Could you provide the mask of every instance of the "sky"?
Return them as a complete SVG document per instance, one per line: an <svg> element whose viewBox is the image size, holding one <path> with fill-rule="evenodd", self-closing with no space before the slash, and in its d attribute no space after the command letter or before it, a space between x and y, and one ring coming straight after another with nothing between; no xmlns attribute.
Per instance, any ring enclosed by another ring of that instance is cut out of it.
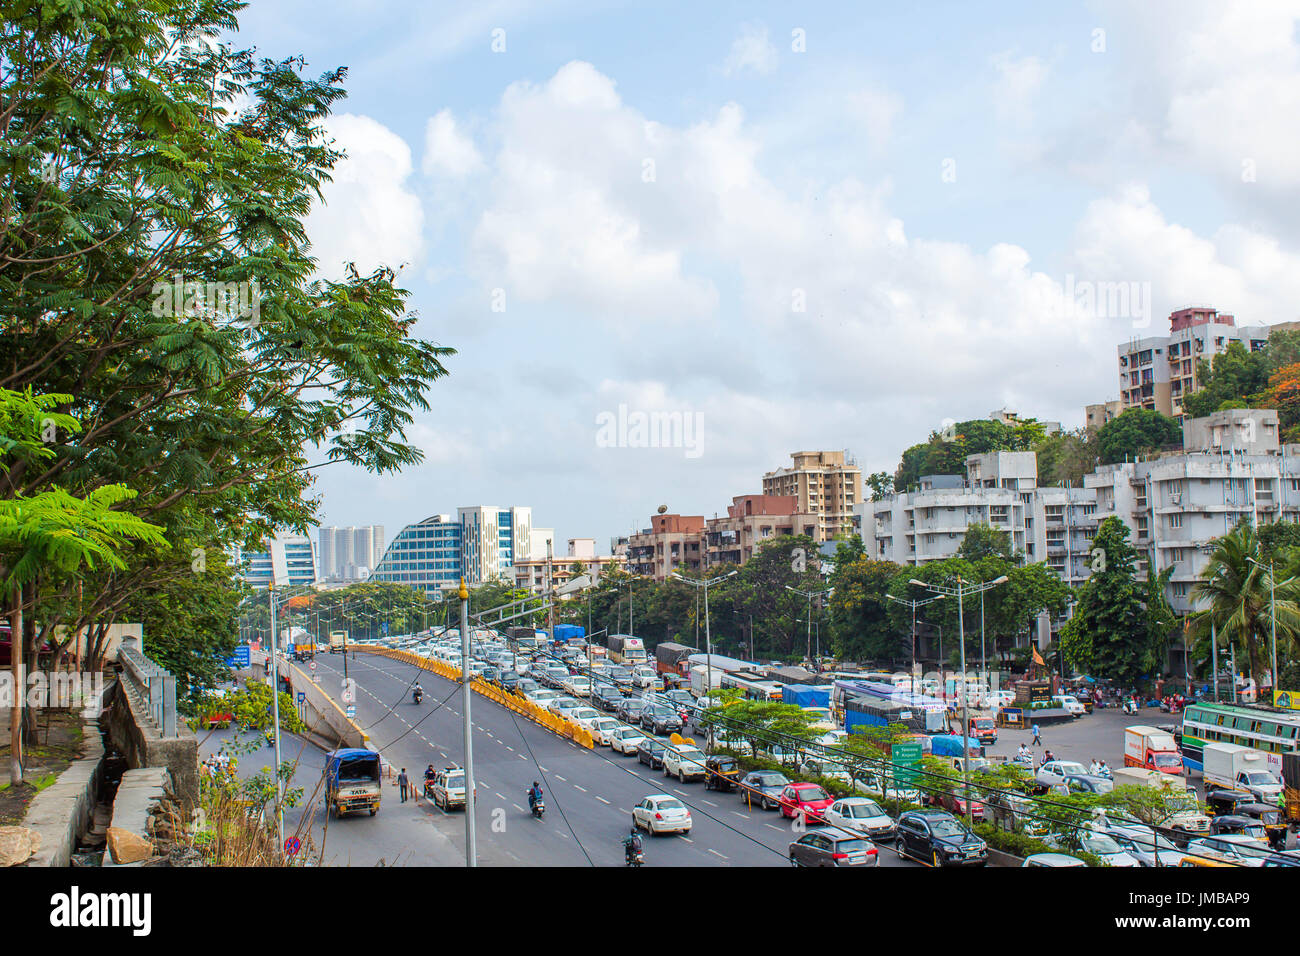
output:
<svg viewBox="0 0 1300 956"><path fill-rule="evenodd" d="M1077 429L1086 404L1118 398L1117 343L1166 331L1171 309L1207 304L1251 326L1300 319L1300 33L1300 2L999 3L992 11L969 4L711 3L485 0L474 4L388 0L250 0L237 39L271 57L304 54L313 73L346 65L348 94L327 125L346 156L307 225L321 274L341 276L344 262L400 268L419 337L458 349L407 437L426 453L423 464L386 477L335 465L318 472L321 525L384 524L389 540L406 524L472 504L532 506L534 526L556 528L556 540L593 536L606 554L611 536L642 529L657 507L711 518L799 450L847 450L865 472L895 471L902 451L945 425L1005 408ZM655 448L641 421L674 421Z"/></svg>

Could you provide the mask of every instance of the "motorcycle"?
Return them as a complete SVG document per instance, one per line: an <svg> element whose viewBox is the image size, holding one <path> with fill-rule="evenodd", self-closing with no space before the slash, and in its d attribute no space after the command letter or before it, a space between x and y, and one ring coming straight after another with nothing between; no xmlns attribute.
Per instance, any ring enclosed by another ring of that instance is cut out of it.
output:
<svg viewBox="0 0 1300 956"><path fill-rule="evenodd" d="M433 786L434 782L433 778L426 778L424 781L423 793L426 799L433 800Z"/></svg>
<svg viewBox="0 0 1300 956"><path fill-rule="evenodd" d="M641 867L644 863L644 853L643 849L634 848L632 845L628 845L625 852L625 862L627 866L636 867Z"/></svg>
<svg viewBox="0 0 1300 956"><path fill-rule="evenodd" d="M413 700L414 704L418 705L422 702L423 698L423 691L417 688L413 692Z"/></svg>
<svg viewBox="0 0 1300 956"><path fill-rule="evenodd" d="M545 804L544 799L538 799L536 800L530 801L530 807L533 818L542 819L545 811Z"/></svg>

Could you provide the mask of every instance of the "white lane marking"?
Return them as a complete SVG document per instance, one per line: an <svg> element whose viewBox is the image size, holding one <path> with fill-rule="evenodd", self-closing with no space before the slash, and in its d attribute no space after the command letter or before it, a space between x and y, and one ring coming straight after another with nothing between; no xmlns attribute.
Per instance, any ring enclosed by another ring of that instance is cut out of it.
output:
<svg viewBox="0 0 1300 956"><path fill-rule="evenodd" d="M681 839L685 842L689 843L693 843L694 841L690 838L682 835Z"/></svg>
<svg viewBox="0 0 1300 956"><path fill-rule="evenodd" d="M748 815L733 810L732 813L737 816L743 819L748 819Z"/></svg>
<svg viewBox="0 0 1300 956"><path fill-rule="evenodd" d="M711 807L717 808L718 805L708 800L702 800L701 802Z"/></svg>
<svg viewBox="0 0 1300 956"><path fill-rule="evenodd" d="M517 804L512 804L516 810L520 812L524 812L522 807Z"/></svg>
<svg viewBox="0 0 1300 956"><path fill-rule="evenodd" d="M708 848L708 852L712 853L722 859L727 860L728 857L711 848Z"/></svg>
<svg viewBox="0 0 1300 956"><path fill-rule="evenodd" d="M584 793L585 793L589 792L584 788L575 784L575 789L576 789Z"/></svg>
<svg viewBox="0 0 1300 956"><path fill-rule="evenodd" d="M765 823L765 826L779 832L784 832L781 828L776 826L769 823Z"/></svg>
<svg viewBox="0 0 1300 956"><path fill-rule="evenodd" d="M514 752L513 748L507 745L507 749L511 751L512 752Z"/></svg>
<svg viewBox="0 0 1300 956"><path fill-rule="evenodd" d="M504 796L500 793L495 791L495 795L500 799L505 800Z"/></svg>
<svg viewBox="0 0 1300 956"><path fill-rule="evenodd" d="M610 801L598 795L597 794L596 798L607 805L612 805Z"/></svg>
<svg viewBox="0 0 1300 956"><path fill-rule="evenodd" d="M518 754L519 758L522 759L527 760L526 756L522 754Z"/></svg>
<svg viewBox="0 0 1300 956"><path fill-rule="evenodd" d="M557 774L555 778L563 782L567 782L567 779Z"/></svg>
<svg viewBox="0 0 1300 956"><path fill-rule="evenodd" d="M678 788L672 788L674 792L682 796L688 795L682 790Z"/></svg>
<svg viewBox="0 0 1300 956"><path fill-rule="evenodd" d="M540 769L544 772L550 772L549 769L544 766L539 764Z"/></svg>

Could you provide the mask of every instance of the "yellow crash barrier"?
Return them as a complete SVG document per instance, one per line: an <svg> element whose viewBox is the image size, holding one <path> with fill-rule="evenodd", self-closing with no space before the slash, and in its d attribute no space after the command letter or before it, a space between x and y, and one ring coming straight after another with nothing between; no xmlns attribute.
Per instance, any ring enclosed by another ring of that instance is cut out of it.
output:
<svg viewBox="0 0 1300 956"><path fill-rule="evenodd" d="M522 698L507 693L486 681L476 677L471 680L471 688L477 693L545 727L555 733L589 749L594 749L594 739L588 730L575 722L562 719ZM441 661L425 658L408 651L359 645L355 650L409 663L431 672L446 679L459 682L461 678L460 669Z"/></svg>

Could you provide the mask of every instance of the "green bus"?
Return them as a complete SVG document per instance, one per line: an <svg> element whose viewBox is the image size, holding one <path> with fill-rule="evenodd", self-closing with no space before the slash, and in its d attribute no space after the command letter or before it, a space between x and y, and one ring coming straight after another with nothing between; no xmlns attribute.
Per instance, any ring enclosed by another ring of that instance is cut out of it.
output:
<svg viewBox="0 0 1300 956"><path fill-rule="evenodd" d="M1282 754L1300 749L1300 711L1291 711L1261 706L1248 706L1218 703L1193 703L1184 709L1180 745L1185 767L1203 772L1203 748L1206 743L1230 743L1253 748L1267 754L1268 770L1281 777Z"/></svg>

